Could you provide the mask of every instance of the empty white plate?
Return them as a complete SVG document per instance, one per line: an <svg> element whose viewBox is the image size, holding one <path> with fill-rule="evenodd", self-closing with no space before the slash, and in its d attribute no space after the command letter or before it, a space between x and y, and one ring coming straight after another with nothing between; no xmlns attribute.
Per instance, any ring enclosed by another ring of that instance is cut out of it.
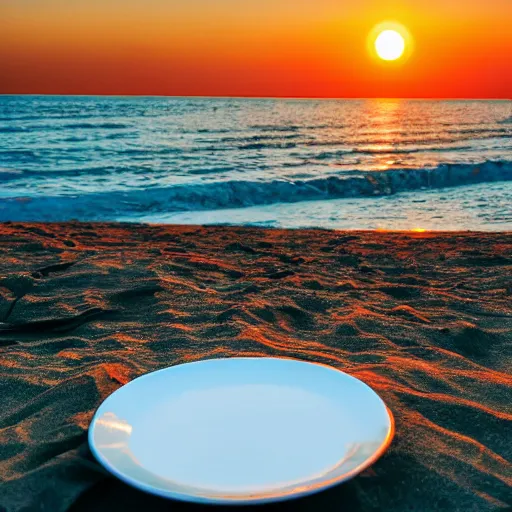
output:
<svg viewBox="0 0 512 512"><path fill-rule="evenodd" d="M385 404L373 390L361 381L331 367L289 359L267 358L232 358L201 361L172 367L148 374L134 380L109 396L97 410L89 429L89 443L96 458L114 475L137 488L159 496L195 502L224 504L269 502L310 494L351 478L374 462L387 448L393 436L393 418Z"/></svg>

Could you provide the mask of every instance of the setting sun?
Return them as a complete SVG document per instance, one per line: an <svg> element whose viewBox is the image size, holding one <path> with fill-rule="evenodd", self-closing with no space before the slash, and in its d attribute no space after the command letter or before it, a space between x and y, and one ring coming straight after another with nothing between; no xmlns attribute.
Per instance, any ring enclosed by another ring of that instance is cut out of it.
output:
<svg viewBox="0 0 512 512"><path fill-rule="evenodd" d="M415 44L412 36L409 30L402 24L396 21L388 20L375 25L369 33L367 37L367 46L369 54L377 61L387 65L391 64L401 66L409 61L414 51Z"/></svg>
<svg viewBox="0 0 512 512"><path fill-rule="evenodd" d="M403 55L405 47L405 41L401 34L394 30L383 30L378 36L375 41L375 48L378 55L381 59L390 61L398 59Z"/></svg>

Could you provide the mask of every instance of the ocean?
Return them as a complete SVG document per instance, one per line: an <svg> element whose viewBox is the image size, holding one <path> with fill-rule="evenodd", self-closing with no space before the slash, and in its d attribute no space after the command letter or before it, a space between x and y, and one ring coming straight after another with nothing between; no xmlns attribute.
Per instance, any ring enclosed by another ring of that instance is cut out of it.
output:
<svg viewBox="0 0 512 512"><path fill-rule="evenodd" d="M273 227L310 227L354 229L512 230L512 101L349 100L126 97L0 96L0 221L62 221L67 220L259 225Z"/></svg>

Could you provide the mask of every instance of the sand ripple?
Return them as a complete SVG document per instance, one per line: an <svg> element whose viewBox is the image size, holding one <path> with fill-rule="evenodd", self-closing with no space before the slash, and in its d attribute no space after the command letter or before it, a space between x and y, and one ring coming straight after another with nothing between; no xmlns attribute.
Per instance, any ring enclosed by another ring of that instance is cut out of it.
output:
<svg viewBox="0 0 512 512"><path fill-rule="evenodd" d="M294 357L333 365L364 380L385 398L396 418L396 438L387 454L364 474L349 483L315 497L271 508L284 510L419 511L443 510L480 511L501 509L510 504L512 477L510 432L512 416L511 344L512 340L512 238L510 234L349 233L321 231L286 231L240 228L156 227L74 223L55 225L0 224L0 483L0 511L43 510L169 510L169 503L150 498L107 476L88 452L86 434L94 409L115 389L143 373L174 364L208 358L241 355ZM173 504L172 511L192 508Z"/></svg>

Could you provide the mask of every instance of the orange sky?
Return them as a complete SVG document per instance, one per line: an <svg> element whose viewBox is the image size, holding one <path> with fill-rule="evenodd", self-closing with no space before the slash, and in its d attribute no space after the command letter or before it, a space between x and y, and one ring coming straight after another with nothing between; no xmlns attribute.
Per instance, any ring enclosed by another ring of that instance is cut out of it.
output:
<svg viewBox="0 0 512 512"><path fill-rule="evenodd" d="M189 95L331 97L432 97L511 98L512 87L512 0L141 0L1 0L0 5L0 93ZM385 20L394 20L406 26L414 39L414 51L406 63L385 65L370 55L365 44L367 36L374 26Z"/></svg>

